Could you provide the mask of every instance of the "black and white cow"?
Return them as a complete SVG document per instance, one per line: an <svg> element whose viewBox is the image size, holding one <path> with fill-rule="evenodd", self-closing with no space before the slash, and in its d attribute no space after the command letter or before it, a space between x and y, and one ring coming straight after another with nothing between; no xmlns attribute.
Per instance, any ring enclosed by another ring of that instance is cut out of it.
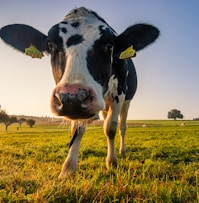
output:
<svg viewBox="0 0 199 203"><path fill-rule="evenodd" d="M106 164L108 168L117 166L117 161L114 144L114 139L118 123L118 118L120 117L119 127L120 139L120 153L125 154L126 150L125 148L124 139L126 128L126 120L130 102L136 92L137 84L137 78L135 68L131 58L134 54L129 54L128 48L132 46L137 52L155 41L159 34L159 30L154 26L147 24L136 24L128 28L119 35L96 13L83 7L72 10L61 22L53 26L46 35L28 25L18 24L9 25L1 28L0 35L5 42L20 51L32 56L41 58L44 52L49 53L51 57L52 70L56 85L53 91L51 101L51 108L54 113L59 116L64 116L72 121L71 130L74 137L71 144L68 155L64 163L60 176L61 177L72 171L76 171L78 167L78 154L81 140L85 130L85 121L93 118L101 111L104 118L104 132L107 138L108 148L107 153ZM123 52L125 57L120 57Z"/></svg>

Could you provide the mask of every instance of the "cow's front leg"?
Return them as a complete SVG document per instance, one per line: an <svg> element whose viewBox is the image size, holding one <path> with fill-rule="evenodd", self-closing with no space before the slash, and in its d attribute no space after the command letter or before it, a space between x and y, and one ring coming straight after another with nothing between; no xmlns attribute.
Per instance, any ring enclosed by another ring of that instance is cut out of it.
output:
<svg viewBox="0 0 199 203"><path fill-rule="evenodd" d="M85 126L76 126L78 125L74 122L72 122L71 129L71 130L73 137L76 132L76 137L71 145L66 159L64 163L60 174L59 177L60 178L64 176L73 172L77 171L78 167L78 156L80 145L83 135L85 131Z"/></svg>
<svg viewBox="0 0 199 203"><path fill-rule="evenodd" d="M117 160L115 152L114 141L115 136L117 127L117 121L113 121L107 120L107 122L105 122L104 127L105 134L107 138L108 149L107 150L106 164L107 168L112 168L110 167L116 168L117 166Z"/></svg>
<svg viewBox="0 0 199 203"><path fill-rule="evenodd" d="M118 120L118 116L121 108L120 109L120 105L116 104L112 104L109 108L109 109L104 122L104 132L107 138L108 149L107 150L106 164L107 168L112 168L110 167L116 168L117 166L117 158L115 152L114 140L116 133Z"/></svg>

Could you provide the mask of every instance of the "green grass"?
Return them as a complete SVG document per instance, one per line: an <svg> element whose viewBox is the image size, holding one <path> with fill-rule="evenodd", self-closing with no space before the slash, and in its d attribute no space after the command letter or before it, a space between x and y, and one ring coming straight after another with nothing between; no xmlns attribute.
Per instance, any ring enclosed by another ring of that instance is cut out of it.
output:
<svg viewBox="0 0 199 203"><path fill-rule="evenodd" d="M35 125L32 129L24 124L18 131L17 126L13 125L9 127L8 132L4 131L4 126L0 124L0 202L109 202L142 202L191 203L199 202L199 121L185 121L186 125L180 128L181 121L129 121L126 139L127 152L126 157L122 157L118 154L119 167L115 170L111 169L107 170L105 166L105 160L107 147L106 140L101 126L92 126L88 127L81 144L79 156L79 172L64 179L57 179L68 151L68 144L70 140L70 132L68 128L46 125ZM117 133L116 140L116 148L118 153L119 145L119 138ZM141 126L146 123L145 129Z"/></svg>

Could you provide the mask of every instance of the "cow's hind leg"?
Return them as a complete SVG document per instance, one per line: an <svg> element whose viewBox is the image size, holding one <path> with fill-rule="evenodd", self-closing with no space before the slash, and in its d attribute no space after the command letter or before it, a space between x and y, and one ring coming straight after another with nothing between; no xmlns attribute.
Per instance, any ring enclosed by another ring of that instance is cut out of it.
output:
<svg viewBox="0 0 199 203"><path fill-rule="evenodd" d="M120 148L119 150L120 154L125 155L126 153L126 149L124 140L125 140L126 127L126 123L128 112L128 111L130 104L130 100L126 101L125 101L122 107L122 109L120 115L119 133L120 135Z"/></svg>
<svg viewBox="0 0 199 203"><path fill-rule="evenodd" d="M76 134L77 132L76 137L71 145L66 159L64 163L60 174L59 177L60 178L64 176L73 172L77 171L78 167L78 156L80 145L83 135L85 131L85 126L83 125L79 125L74 121L73 120L71 127L71 132L74 137L75 132Z"/></svg>

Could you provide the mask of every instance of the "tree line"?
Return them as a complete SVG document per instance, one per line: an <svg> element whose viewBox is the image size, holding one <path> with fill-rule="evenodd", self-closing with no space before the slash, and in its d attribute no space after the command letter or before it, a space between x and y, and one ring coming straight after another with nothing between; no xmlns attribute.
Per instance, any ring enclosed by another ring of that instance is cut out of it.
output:
<svg viewBox="0 0 199 203"><path fill-rule="evenodd" d="M31 128L35 125L36 121L32 119L27 119L27 120L24 118L19 118L19 119L15 116L8 115L5 110L2 109L0 105L0 123L3 123L5 126L6 131L7 131L9 126L14 123L19 123L19 124L21 128L22 123L26 122L30 127Z"/></svg>
<svg viewBox="0 0 199 203"><path fill-rule="evenodd" d="M7 132L9 126L14 123L19 123L19 124L21 128L22 123L26 122L30 127L31 128L35 125L36 121L37 120L31 119L19 118L19 119L15 116L11 116L6 113L6 111L1 108L1 104L0 107L0 123L3 123L5 126ZM184 117L184 115L180 112L182 111L175 109L173 109L169 111L167 117L169 119L175 119L173 120L179 119L183 119ZM195 118L197 119L193 119L195 120L199 120L199 118Z"/></svg>

